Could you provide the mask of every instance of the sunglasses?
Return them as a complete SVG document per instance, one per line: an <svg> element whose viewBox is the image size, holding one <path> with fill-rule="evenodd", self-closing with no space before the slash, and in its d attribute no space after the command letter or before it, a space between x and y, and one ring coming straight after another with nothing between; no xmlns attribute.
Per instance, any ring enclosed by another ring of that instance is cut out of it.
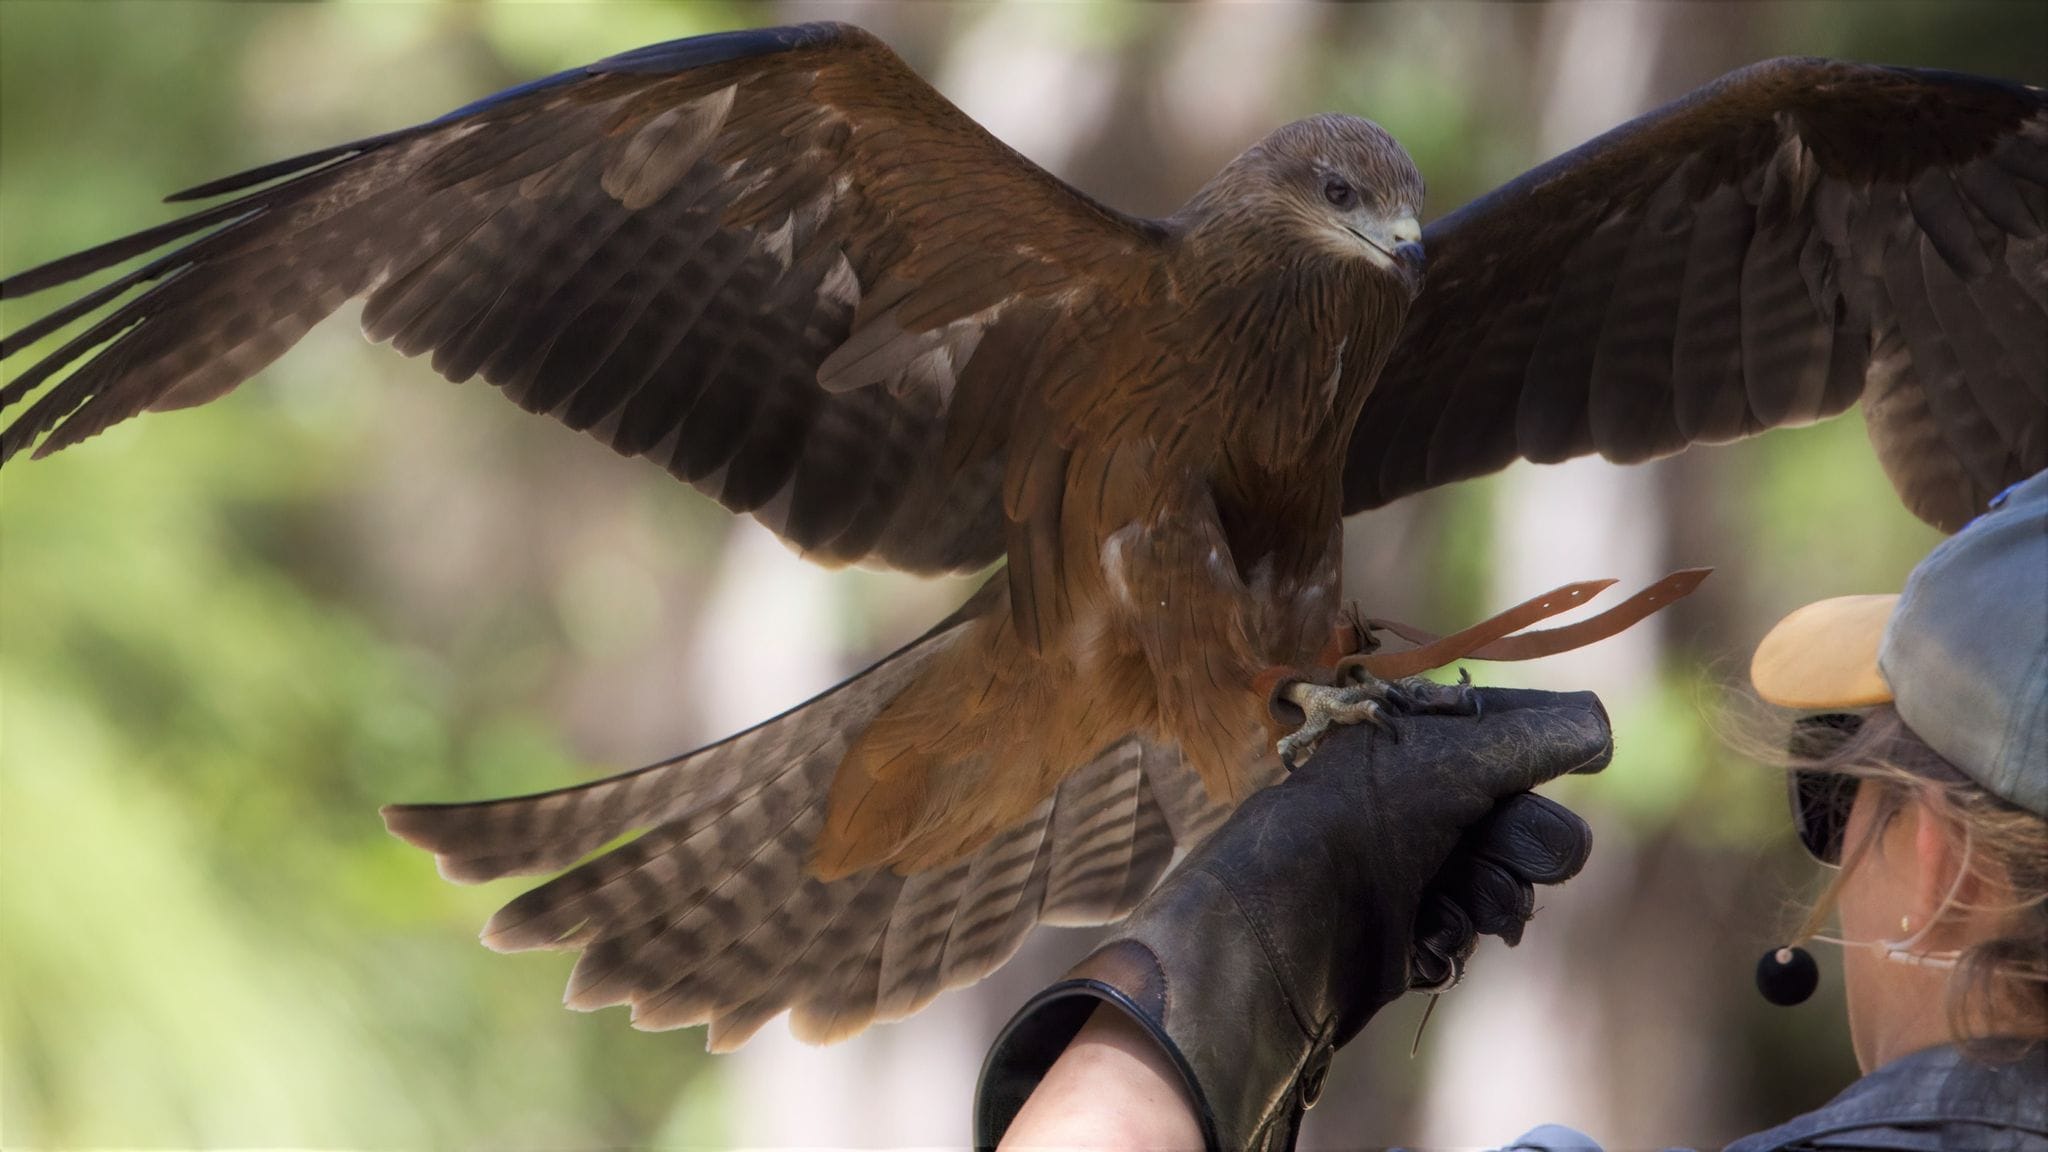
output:
<svg viewBox="0 0 2048 1152"><path fill-rule="evenodd" d="M1790 774L1789 789L1795 827L1802 845L1817 860L1828 867L1840 865L1847 824L1859 783L1857 776L1811 769L1796 769ZM1863 717L1854 714L1833 713L1805 717L1794 724L1788 751L1796 761L1824 760L1845 745L1859 730Z"/></svg>

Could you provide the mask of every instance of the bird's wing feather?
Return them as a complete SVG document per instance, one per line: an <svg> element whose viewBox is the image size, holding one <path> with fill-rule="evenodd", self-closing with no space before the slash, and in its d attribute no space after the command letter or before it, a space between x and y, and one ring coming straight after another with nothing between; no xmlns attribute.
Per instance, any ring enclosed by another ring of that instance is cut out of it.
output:
<svg viewBox="0 0 2048 1152"><path fill-rule="evenodd" d="M1428 227L1429 280L1355 429L1345 473L1346 512L1374 507L1415 491L1497 470L1519 457L1544 463L1594 453L1631 463L1834 414L1863 398L1878 457L1911 511L1952 531L2006 485L2048 466L2048 96L2038 89L1962 75L1792 58L1746 68L1543 165Z"/></svg>
<svg viewBox="0 0 2048 1152"><path fill-rule="evenodd" d="M1109 210L1033 165L975 125L870 35L842 25L811 25L708 36L656 45L500 93L430 123L216 180L178 198L235 197L176 221L0 281L0 298L22 297L169 246L171 250L0 340L8 356L81 319L93 322L0 389L0 408L57 379L0 437L0 460L38 440L50 452L140 412L207 402L261 370L345 301L363 297L365 330L458 381L480 374L520 404L658 463L827 563L865 559L916 571L975 569L1002 555L1000 493L1008 410L1021 381L976 347L1086 298L1097 277L1156 241L1153 227Z"/></svg>

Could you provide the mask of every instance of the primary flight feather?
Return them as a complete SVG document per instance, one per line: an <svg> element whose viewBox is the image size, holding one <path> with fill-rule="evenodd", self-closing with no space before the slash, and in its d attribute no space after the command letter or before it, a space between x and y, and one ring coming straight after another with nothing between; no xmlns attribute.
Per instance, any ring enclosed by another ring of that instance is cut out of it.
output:
<svg viewBox="0 0 2048 1152"><path fill-rule="evenodd" d="M90 320L0 391L0 408L37 397L0 436L0 456L65 447L137 412L206 402L249 378L351 298L371 336L665 467L818 559L932 572L1002 567L949 619L851 682L729 740L641 770L535 797L386 809L387 823L460 881L563 872L500 910L484 931L493 948L579 948L571 1005L629 1004L642 1027L710 1024L712 1047L731 1047L786 1009L799 1036L829 1041L902 1014L1004 962L1035 923L1098 923L1127 913L1184 845L1278 772L1263 682L1275 672L1312 677L1337 631L1341 516L1523 457L1641 459L1827 415L1866 397L1879 458L1914 511L1952 529L2003 485L2048 465L2048 109L2039 90L1969 77L1800 59L1755 66L1616 130L1420 231L1422 181L1400 146L1370 122L1331 114L1281 127L1160 221L1122 215L1050 176L973 124L866 32L809 24L658 44L504 92L430 123L214 181L178 198L231 198L179 220L0 281L0 297L24 296L186 241L0 341L0 357Z"/></svg>

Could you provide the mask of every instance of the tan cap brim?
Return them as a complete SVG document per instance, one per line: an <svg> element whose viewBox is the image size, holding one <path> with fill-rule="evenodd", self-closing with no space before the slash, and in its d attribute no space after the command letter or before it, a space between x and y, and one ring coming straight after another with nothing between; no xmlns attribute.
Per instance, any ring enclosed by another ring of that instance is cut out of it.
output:
<svg viewBox="0 0 2048 1152"><path fill-rule="evenodd" d="M1899 598L1897 594L1844 596L1810 604L1789 614L1766 635L1755 650L1750 673L1754 690L1766 701L1784 707L1808 710L1852 709L1869 707L1893 700L1893 693L1879 671L1878 658L1881 641Z"/></svg>

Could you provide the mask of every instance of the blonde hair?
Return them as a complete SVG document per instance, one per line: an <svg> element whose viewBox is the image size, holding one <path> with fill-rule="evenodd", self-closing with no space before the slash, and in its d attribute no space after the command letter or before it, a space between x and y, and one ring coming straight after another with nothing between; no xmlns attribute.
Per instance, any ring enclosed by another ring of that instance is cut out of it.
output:
<svg viewBox="0 0 2048 1152"><path fill-rule="evenodd" d="M1919 800L1946 831L1962 857L1961 874L1936 919L1955 909L1996 915L1995 932L1959 951L1946 1005L1952 1037L1968 1051L2048 1041L2048 820L1996 796L1944 759L1907 727L1892 706L1886 704L1862 714L1857 729L1828 748L1779 750L1776 759L1786 769L1819 771L1857 778L1866 788L1875 784L1877 809L1860 837L1842 845L1840 869L1809 910L1799 934L1802 939L1818 936L1836 905L1847 878L1875 847L1884 828L1911 800ZM1966 903L1957 897L1965 878L1976 881L1977 890L2011 895L1994 905ZM1980 1021L1997 1021L1989 1031L1977 1028Z"/></svg>

